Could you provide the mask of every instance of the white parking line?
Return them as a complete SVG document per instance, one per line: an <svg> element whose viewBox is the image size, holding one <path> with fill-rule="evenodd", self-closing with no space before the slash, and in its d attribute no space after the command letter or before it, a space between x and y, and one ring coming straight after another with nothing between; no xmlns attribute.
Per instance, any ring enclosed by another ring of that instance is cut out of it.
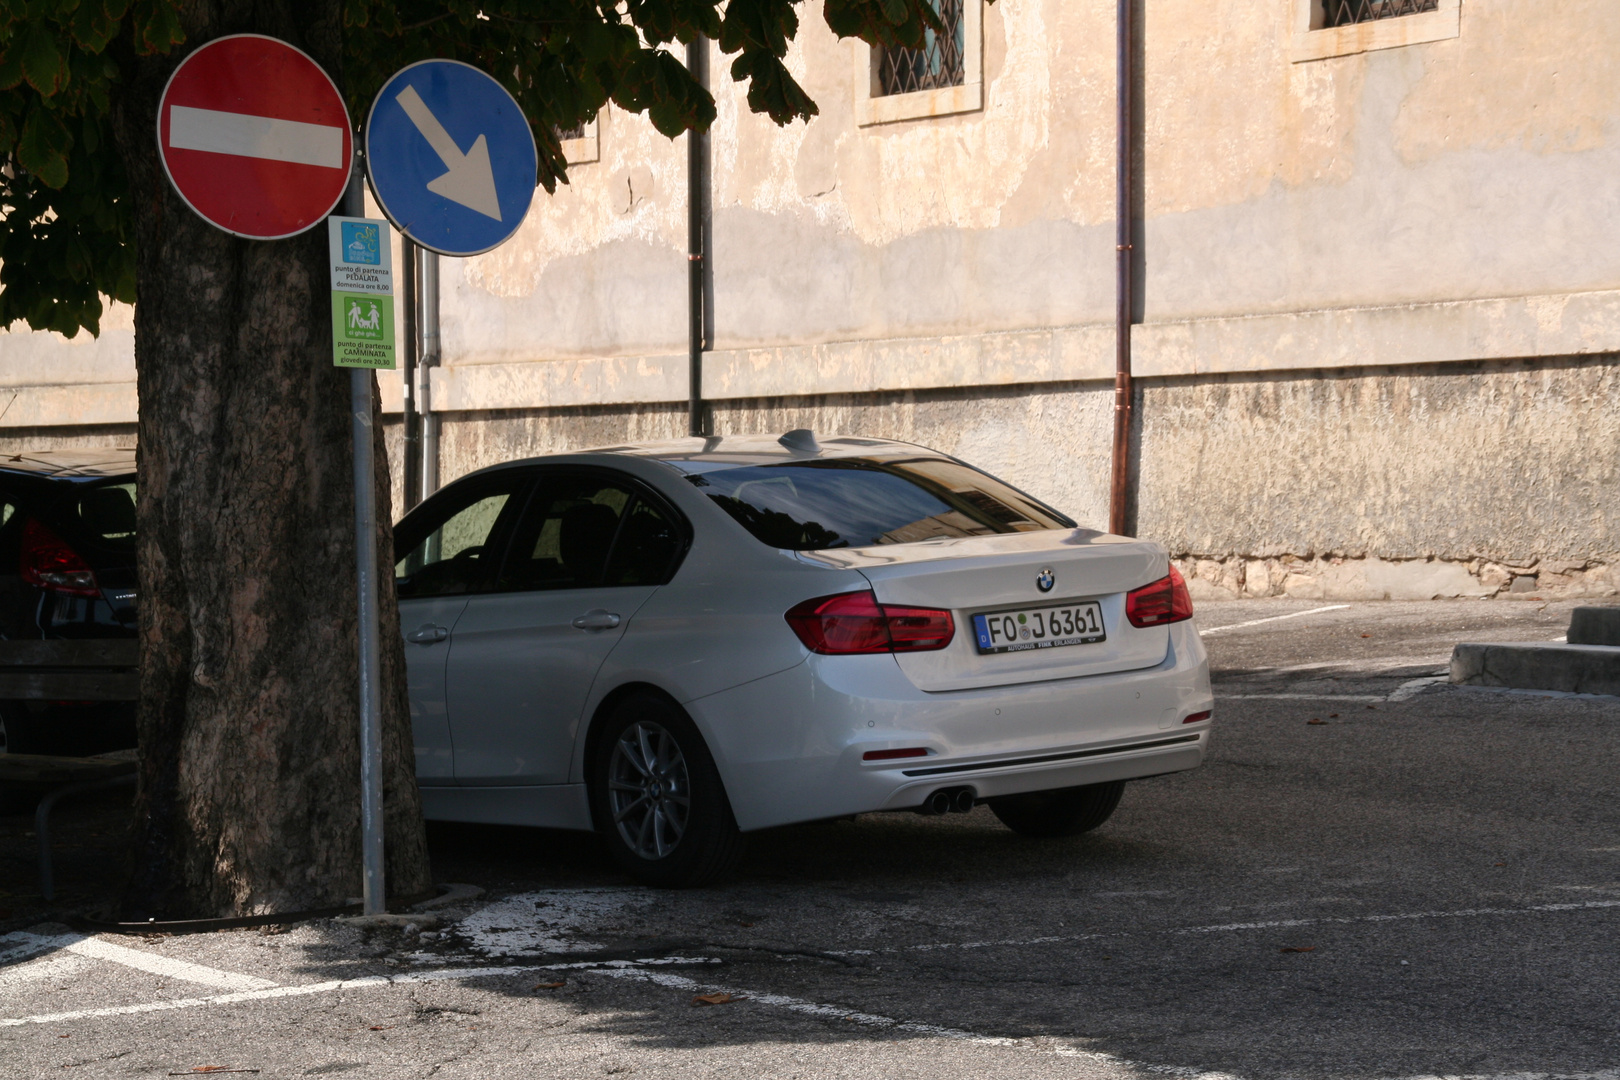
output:
<svg viewBox="0 0 1620 1080"><path fill-rule="evenodd" d="M670 988L699 993L727 993L739 999L823 1019L840 1020L870 1027L877 1027L985 1045L1002 1046L1018 1046L1020 1041L1011 1037L989 1036L953 1028L899 1019L782 995L763 993L727 986L704 984L683 976L631 967L596 970L595 974L647 982ZM1118 1060L1105 1055L1087 1055L1114 1061Z"/></svg>
<svg viewBox="0 0 1620 1080"><path fill-rule="evenodd" d="M1373 695L1318 693L1277 693L1245 694L1223 694L1218 689L1214 692L1216 697L1223 700L1293 700L1383 702L1390 699L1383 695Z"/></svg>
<svg viewBox="0 0 1620 1080"><path fill-rule="evenodd" d="M1390 694L1387 700L1391 702L1401 702L1416 696L1433 685L1445 683L1449 683L1449 675L1436 675L1411 680L1403 683Z"/></svg>
<svg viewBox="0 0 1620 1080"><path fill-rule="evenodd" d="M1364 923L1495 916L1540 913L1555 913L1620 907L1620 900L1595 901L1545 904L1518 908L1484 908L1333 917L1323 917L1222 924L1172 929L1169 933L1184 934L1225 932L1258 929L1289 928L1308 925Z"/></svg>
<svg viewBox="0 0 1620 1080"><path fill-rule="evenodd" d="M615 968L720 963L718 959L702 957L664 957L637 961L587 961L540 966L536 965L496 967L454 968L390 975L378 975L292 986L276 986L199 998L168 999L163 1001L0 1019L0 1026L18 1026L59 1022L90 1018L139 1014L214 1005L220 1005L303 996L347 990L371 989L388 986L433 983L468 978L488 978L557 970L589 970L600 974Z"/></svg>
<svg viewBox="0 0 1620 1080"><path fill-rule="evenodd" d="M1340 604L1264 618L1200 630L1200 636L1234 629L1243 628L1335 610L1347 609L1352 605Z"/></svg>
<svg viewBox="0 0 1620 1080"><path fill-rule="evenodd" d="M287 986L268 985L225 994L0 1019L0 1028L306 996L340 991L530 974L538 971L577 970L618 978L632 978L678 988L744 994L760 1003L808 1015L991 1045L1024 1045L1019 1040L900 1020L779 995L755 994L720 986L708 986L656 969L667 966L719 963L709 957L664 957L646 960L578 961L553 964L494 967L452 968ZM1516 908L1489 908L1258 921L1175 928L1147 932L1153 934L1204 934L1311 926L1588 911L1620 908L1619 899L1545 904ZM1108 938L1141 936L1141 932L1106 932L1014 940L922 944L882 950L848 950L827 955L853 956L912 951L1034 946ZM260 980L148 954L88 938L66 946L70 951L93 956L113 949L170 966L163 974L200 981L195 975L265 983ZM1061 1054L1090 1056L1102 1061L1129 1064L1111 1056L1070 1049L1031 1047ZM85 953L75 945L93 941L101 947ZM173 973L182 968L190 970L189 977Z"/></svg>
<svg viewBox="0 0 1620 1080"><path fill-rule="evenodd" d="M1431 686L1449 682L1449 675L1435 675L1422 677L1404 682L1388 695L1368 694L1339 694L1328 692L1309 693L1305 692L1290 692L1238 694L1223 693L1216 687L1215 696L1227 700L1305 700L1339 702L1402 702L1416 696Z"/></svg>
<svg viewBox="0 0 1620 1080"><path fill-rule="evenodd" d="M68 951L169 978L235 991L263 990L278 986L274 981L252 976L237 974L118 945L95 937L86 937L65 946Z"/></svg>
<svg viewBox="0 0 1620 1080"><path fill-rule="evenodd" d="M8 966L42 954L64 950L86 957L107 961L169 978L230 990L249 990L269 988L278 985L270 980L227 972L206 966L173 959L77 933L42 935L22 931L0 936L0 966Z"/></svg>
<svg viewBox="0 0 1620 1080"><path fill-rule="evenodd" d="M1245 674L1274 676L1295 673L1322 673L1322 678L1337 678L1341 676L1326 674L1330 671L1346 669L1353 675L1365 675L1375 672L1382 672L1405 668L1429 668L1431 674L1440 674L1449 669L1450 653L1443 655L1432 655L1424 657L1392 656L1352 659L1336 661L1315 661L1304 663L1251 669Z"/></svg>
<svg viewBox="0 0 1620 1080"><path fill-rule="evenodd" d="M222 1005L326 993L343 990L367 989L399 984L430 983L464 978L491 977L534 972L535 967L505 967L501 968L465 968L387 976L380 975L294 986L276 986L202 998L175 999L131 1005L107 1007L13 1018L0 1018L0 1026L18 1026L59 1022L90 1018L141 1014L210 1005Z"/></svg>
<svg viewBox="0 0 1620 1080"><path fill-rule="evenodd" d="M1350 916L1329 916L1208 925L1147 931L1118 931L991 941L925 943L886 949L830 951L831 956L869 956L887 953L1003 947L1015 948L1103 939L1165 934L1200 934L1321 925L1331 925L1568 912L1586 910L1620 908L1620 900L1594 901L1545 904L1516 908L1484 908Z"/></svg>

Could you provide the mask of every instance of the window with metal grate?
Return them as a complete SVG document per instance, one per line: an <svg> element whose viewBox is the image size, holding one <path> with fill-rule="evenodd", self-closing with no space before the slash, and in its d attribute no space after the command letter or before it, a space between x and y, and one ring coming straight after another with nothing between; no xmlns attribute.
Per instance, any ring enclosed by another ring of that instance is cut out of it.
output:
<svg viewBox="0 0 1620 1080"><path fill-rule="evenodd" d="M1437 11L1441 0L1321 0L1324 14L1323 27L1337 27L1408 15Z"/></svg>
<svg viewBox="0 0 1620 1080"><path fill-rule="evenodd" d="M878 55L878 96L888 96L964 85L966 79L964 14L965 0L929 0L946 28L944 35L927 29L923 44L916 48L885 48Z"/></svg>

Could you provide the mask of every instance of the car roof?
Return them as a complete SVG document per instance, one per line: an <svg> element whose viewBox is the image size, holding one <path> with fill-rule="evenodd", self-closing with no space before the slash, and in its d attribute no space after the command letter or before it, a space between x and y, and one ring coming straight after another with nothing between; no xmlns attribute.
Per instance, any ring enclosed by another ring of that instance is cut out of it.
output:
<svg viewBox="0 0 1620 1080"><path fill-rule="evenodd" d="M93 480L134 474L136 467L136 453L133 448L117 447L113 448L88 448L39 451L23 451L13 454L0 454L0 473L20 473L47 479L74 480Z"/></svg>
<svg viewBox="0 0 1620 1080"><path fill-rule="evenodd" d="M937 453L916 445L893 440L835 435L818 435L804 428L784 433L701 437L622 444L575 451L580 455L604 454L635 457L657 461L687 473L708 472L731 467L820 459L925 454L933 457Z"/></svg>

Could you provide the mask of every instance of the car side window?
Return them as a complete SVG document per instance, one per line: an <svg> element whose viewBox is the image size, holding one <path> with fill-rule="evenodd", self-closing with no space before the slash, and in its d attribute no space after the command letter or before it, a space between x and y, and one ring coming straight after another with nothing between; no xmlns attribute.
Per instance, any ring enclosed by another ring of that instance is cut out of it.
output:
<svg viewBox="0 0 1620 1080"><path fill-rule="evenodd" d="M426 510L431 515L423 525L411 521L413 534L420 535L419 528L428 530L396 563L396 588L400 599L462 594L482 590L487 581L490 567L500 553L491 550L501 533L501 524L512 512L515 494L526 484L527 477L515 476L454 493L446 492L443 503Z"/></svg>
<svg viewBox="0 0 1620 1080"><path fill-rule="evenodd" d="M645 497L638 495L622 524L609 561L605 584L612 586L653 585L667 581L684 546L684 538L680 529L667 513L661 510Z"/></svg>
<svg viewBox="0 0 1620 1080"><path fill-rule="evenodd" d="M495 586L498 591L531 591L581 588L601 585L611 547L634 495L626 485L589 473L547 475L540 481L515 532L510 554Z"/></svg>

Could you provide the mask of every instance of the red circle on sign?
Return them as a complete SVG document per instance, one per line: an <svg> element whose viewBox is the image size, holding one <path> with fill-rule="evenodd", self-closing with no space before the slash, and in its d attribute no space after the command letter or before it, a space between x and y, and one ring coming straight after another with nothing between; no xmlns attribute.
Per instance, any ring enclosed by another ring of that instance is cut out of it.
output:
<svg viewBox="0 0 1620 1080"><path fill-rule="evenodd" d="M184 201L209 223L238 236L264 240L290 237L315 226L332 212L349 183L352 155L352 135L347 110L333 81L307 54L282 41L261 35L247 34L219 38L194 51L174 70L159 102L158 133L160 156L170 180Z"/></svg>

